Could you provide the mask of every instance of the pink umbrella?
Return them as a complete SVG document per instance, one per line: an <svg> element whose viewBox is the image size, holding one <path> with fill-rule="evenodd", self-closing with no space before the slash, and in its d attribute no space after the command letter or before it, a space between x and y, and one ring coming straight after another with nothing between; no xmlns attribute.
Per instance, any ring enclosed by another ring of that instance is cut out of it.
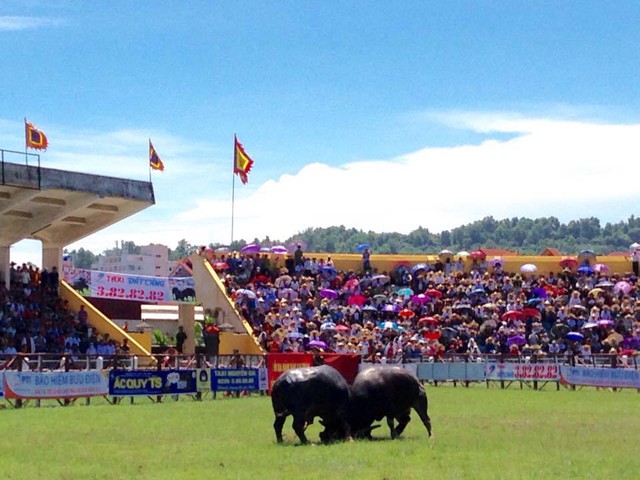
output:
<svg viewBox="0 0 640 480"><path fill-rule="evenodd" d="M592 266L594 271L599 273L608 272L610 269L608 265L600 263L598 263Z"/></svg>
<svg viewBox="0 0 640 480"><path fill-rule="evenodd" d="M345 283L343 287L346 290L353 290L359 285L359 281L357 278L354 278L350 279L346 282Z"/></svg>
<svg viewBox="0 0 640 480"><path fill-rule="evenodd" d="M614 286L614 291L617 292L622 292L623 294L627 294L631 291L632 287L632 286L629 282L625 281L618 281Z"/></svg>
<svg viewBox="0 0 640 480"><path fill-rule="evenodd" d="M212 266L214 269L215 270L225 270L229 268L228 264L225 262L215 262L217 263L213 263Z"/></svg>
<svg viewBox="0 0 640 480"><path fill-rule="evenodd" d="M351 295L348 300L348 305L352 305L355 304L359 306L362 306L367 299L368 298L364 296L355 294L357 295Z"/></svg>
<svg viewBox="0 0 640 480"><path fill-rule="evenodd" d="M341 324L340 324L335 327L335 331L344 333L350 331L350 328L345 325Z"/></svg>

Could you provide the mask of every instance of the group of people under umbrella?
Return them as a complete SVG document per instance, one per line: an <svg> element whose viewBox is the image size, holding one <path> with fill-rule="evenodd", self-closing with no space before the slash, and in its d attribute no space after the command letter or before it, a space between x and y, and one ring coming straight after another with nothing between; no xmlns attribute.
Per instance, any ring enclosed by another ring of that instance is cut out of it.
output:
<svg viewBox="0 0 640 480"><path fill-rule="evenodd" d="M230 271L222 272L228 293L251 325L262 346L270 352L295 352L317 350L361 354L366 361L393 363L428 359L441 360L451 353L478 356L483 354L524 355L567 355L589 364L596 354L636 355L640 349L640 302L637 276L633 273L611 274L605 264L582 264L571 256L560 259L561 273L538 275L535 268L523 266L519 272L504 272L504 263L494 260L475 262L470 272L456 267L453 262L422 263L411 266L403 263L391 272L369 272L341 271L323 262L321 267L308 270L266 269L256 261L251 277L241 282Z"/></svg>

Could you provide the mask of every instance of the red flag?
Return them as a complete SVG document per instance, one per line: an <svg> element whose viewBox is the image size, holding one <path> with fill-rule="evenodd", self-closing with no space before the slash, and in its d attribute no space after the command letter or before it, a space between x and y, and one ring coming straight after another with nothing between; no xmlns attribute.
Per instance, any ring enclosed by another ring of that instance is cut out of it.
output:
<svg viewBox="0 0 640 480"><path fill-rule="evenodd" d="M153 170L157 170L164 171L164 165L162 161L159 157L150 139L149 141L149 160L150 166Z"/></svg>
<svg viewBox="0 0 640 480"><path fill-rule="evenodd" d="M242 145L234 135L235 146L234 147L234 174L238 174L243 184L246 184L248 181L248 174L250 171L254 162L248 155L245 151Z"/></svg>
<svg viewBox="0 0 640 480"><path fill-rule="evenodd" d="M37 129L34 125L30 123L25 120L26 143L26 147L38 150L46 150L48 146L48 141L46 135L41 131Z"/></svg>

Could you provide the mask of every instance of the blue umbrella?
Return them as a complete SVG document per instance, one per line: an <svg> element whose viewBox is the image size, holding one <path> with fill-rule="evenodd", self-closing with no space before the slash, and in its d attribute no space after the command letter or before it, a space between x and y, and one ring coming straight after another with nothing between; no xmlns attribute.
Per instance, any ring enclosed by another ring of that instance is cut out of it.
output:
<svg viewBox="0 0 640 480"><path fill-rule="evenodd" d="M323 266L321 270L322 275L327 278L331 280L337 275L337 271L334 267L330 266Z"/></svg>
<svg viewBox="0 0 640 480"><path fill-rule="evenodd" d="M414 274L415 274L420 271L428 271L430 268L430 266L425 263L418 263L411 268L411 273Z"/></svg>
<svg viewBox="0 0 640 480"><path fill-rule="evenodd" d="M414 292L411 288L407 287L402 287L404 288L401 288L396 292L399 296L408 297L414 294Z"/></svg>
<svg viewBox="0 0 640 480"><path fill-rule="evenodd" d="M378 328L379 327L384 330L385 329L389 329L398 330L402 328L397 325L397 323L389 321L383 321L378 324Z"/></svg>
<svg viewBox="0 0 640 480"><path fill-rule="evenodd" d="M588 275L590 275L594 273L594 271L591 267L587 265L582 265L584 266L580 266L577 270L578 273L582 273Z"/></svg>
<svg viewBox="0 0 640 480"><path fill-rule="evenodd" d="M572 341L580 341L584 339L584 337L581 333L577 332L570 332L566 334L565 338Z"/></svg>
<svg viewBox="0 0 640 480"><path fill-rule="evenodd" d="M539 303L543 301L543 298L536 297L529 299L526 303L527 307L534 307L538 305Z"/></svg>
<svg viewBox="0 0 640 480"><path fill-rule="evenodd" d="M361 243L363 244L359 244L356 248L356 252L361 253L365 251L363 250L370 249L371 249L371 246L367 243Z"/></svg>

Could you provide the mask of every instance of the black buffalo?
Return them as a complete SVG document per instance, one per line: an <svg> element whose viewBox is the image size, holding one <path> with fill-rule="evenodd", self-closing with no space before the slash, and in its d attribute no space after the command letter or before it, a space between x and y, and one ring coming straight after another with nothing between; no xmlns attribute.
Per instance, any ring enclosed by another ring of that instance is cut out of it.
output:
<svg viewBox="0 0 640 480"><path fill-rule="evenodd" d="M178 301L195 300L196 293L194 289L190 287L188 287L182 290L179 287L175 286L172 290L173 295L175 300Z"/></svg>
<svg viewBox="0 0 640 480"><path fill-rule="evenodd" d="M357 437L364 437L371 438L372 425L374 421L379 421L386 417L392 438L396 438L402 433L409 422L411 407L415 410L431 437L431 423L427 412L428 404L425 388L411 372L401 367L392 366L369 368L360 372L356 377L350 391L349 420L351 431ZM394 420L398 420L398 425L394 426Z"/></svg>
<svg viewBox="0 0 640 480"><path fill-rule="evenodd" d="M293 415L293 429L303 444L308 442L305 433L306 425L313 423L314 417L320 417L325 429L320 435L320 439L324 442L349 436L349 426L346 420L347 409L349 402L349 387L345 379L337 370L330 366L322 366L299 368L290 370L282 374L274 383L271 394L273 408L275 416L274 429L278 443L283 442L282 431L287 415Z"/></svg>

